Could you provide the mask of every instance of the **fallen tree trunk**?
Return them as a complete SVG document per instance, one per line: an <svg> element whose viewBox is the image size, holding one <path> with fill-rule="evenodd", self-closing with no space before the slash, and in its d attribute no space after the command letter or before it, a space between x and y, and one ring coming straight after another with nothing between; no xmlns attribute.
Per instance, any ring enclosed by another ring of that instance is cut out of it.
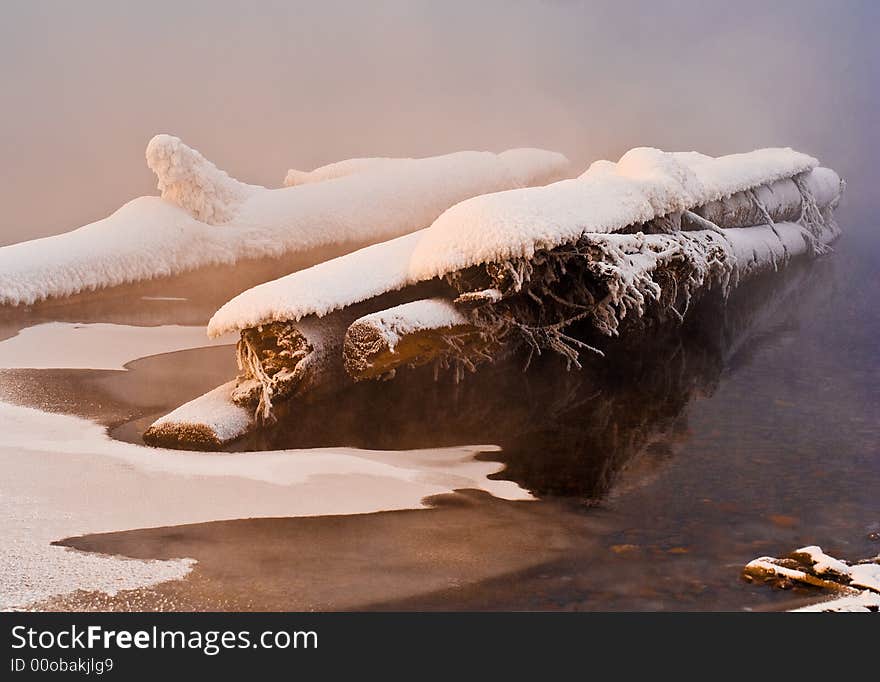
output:
<svg viewBox="0 0 880 682"><path fill-rule="evenodd" d="M309 395L313 396L337 390L349 381L339 360L346 330L364 308L355 306L320 318L313 317L299 322L277 322L242 331L237 347L240 374L230 397L236 405L253 409L257 420L261 422L273 421L273 401Z"/></svg>
<svg viewBox="0 0 880 682"><path fill-rule="evenodd" d="M477 327L448 299L426 299L405 304L359 318L348 329L345 335L343 351L343 362L347 374L355 380L393 377L397 368L402 366L415 367L452 355L466 362L472 353L480 353L491 359L487 340Z"/></svg>
<svg viewBox="0 0 880 682"><path fill-rule="evenodd" d="M254 411L236 404L232 399L232 394L237 382L232 380L181 406L157 420L143 434L143 441L150 446L202 450L216 450L252 429L255 424Z"/></svg>
<svg viewBox="0 0 880 682"><path fill-rule="evenodd" d="M590 260L586 267L602 275L578 296L573 296L571 282L565 283L570 299L559 302L562 318L542 321L531 309L536 300L539 312L544 312L559 295L551 290L516 292L505 301L504 296L473 292L457 298L458 308L449 300L436 299L419 301L365 316L353 323L346 334L343 355L346 372L356 381L391 377L398 368L419 366L433 362L442 367L452 366L459 372L495 358L525 341L539 352L544 346L557 350L574 362L583 344L563 331L574 321L587 320L604 333L614 336L626 316L642 317L651 309L661 315L682 316L692 298L718 286L723 290L762 273L776 270L790 259L810 252L811 242L800 225L788 222L750 227L646 235L640 234L585 235L576 257ZM820 243L830 243L838 234L831 226L820 237ZM569 261L563 267L568 271L577 271Z"/></svg>
<svg viewBox="0 0 880 682"><path fill-rule="evenodd" d="M695 160L694 175L684 182L663 164L682 170L678 157L649 150L633 157L658 175L627 167L617 175L600 165L570 186L562 183L561 202L569 190L582 189L591 199L585 206L576 205L596 231L584 228L566 241L541 238L528 249L481 262L455 252L449 262L478 263L440 273L449 288L443 298L419 300L383 310L377 295L402 288L413 298L413 284L426 280L412 261L437 223L423 233L381 244L250 291L224 306L213 318L208 333L216 334L232 325L242 330L238 349L241 374L226 398L231 404L255 409L255 424L273 420L273 401L332 391L353 380L389 378L401 367L427 364L454 369L456 376L525 345L531 354L550 349L564 356L568 366L580 367L579 354L584 349L600 352L568 332L575 323L588 324L604 335L617 336L624 322L640 325L648 317L683 319L693 298L711 290L726 292L743 280L780 267L796 256L822 253L839 232L831 214L843 187L836 173L827 169L801 170L802 158L787 150L740 159ZM503 212L510 207L521 209L521 201L499 193L500 227L490 220L485 230L517 236L524 226ZM547 206L546 221L562 210L568 223L574 220L565 201ZM769 171L781 153L780 167L797 167L788 177ZM639 216L642 221L624 225L618 214ZM767 185L749 184L752 177L764 177ZM751 227L729 227L750 220ZM373 261L384 253L389 262ZM630 175L647 178L634 183ZM253 425L241 426L239 436ZM693 200L704 195L704 205Z"/></svg>
<svg viewBox="0 0 880 682"><path fill-rule="evenodd" d="M784 179L749 191L739 192L720 200L711 202L693 209L694 213L722 228L747 227L766 223L767 215L775 222L796 222L800 220L804 212L803 192L794 179ZM814 198L817 205L822 207L830 205L840 193L840 180L836 173L826 168L818 168L805 175L803 181L808 192Z"/></svg>
<svg viewBox="0 0 880 682"><path fill-rule="evenodd" d="M339 359L346 329L359 313L356 308L339 311L324 318L313 318L296 323L275 323L243 331L237 347L240 374L237 378L185 404L157 420L144 432L143 439L148 445L178 449L215 450L239 438L259 426L274 421L277 413L275 402L299 398L314 399L339 390L352 381L345 373Z"/></svg>

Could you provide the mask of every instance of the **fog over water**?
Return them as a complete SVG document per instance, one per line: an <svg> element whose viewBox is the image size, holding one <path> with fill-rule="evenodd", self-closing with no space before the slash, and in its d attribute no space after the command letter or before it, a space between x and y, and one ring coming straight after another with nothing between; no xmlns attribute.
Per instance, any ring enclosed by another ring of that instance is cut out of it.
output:
<svg viewBox="0 0 880 682"><path fill-rule="evenodd" d="M867 217L876 182L878 45L872 34L880 19L880 6L871 1L713 2L258 2L57 2L9 0L0 8L0 83L4 92L0 131L0 244L57 233L107 215L135 195L155 193L155 181L142 159L146 142L157 131L177 134L239 179L278 187L288 167L306 168L357 155L428 155L466 148L498 150L512 146L541 146L565 152L580 170L595 158L616 158L631 146L646 145L719 154L771 145L790 145L813 154L842 173L849 182L848 206Z"/></svg>

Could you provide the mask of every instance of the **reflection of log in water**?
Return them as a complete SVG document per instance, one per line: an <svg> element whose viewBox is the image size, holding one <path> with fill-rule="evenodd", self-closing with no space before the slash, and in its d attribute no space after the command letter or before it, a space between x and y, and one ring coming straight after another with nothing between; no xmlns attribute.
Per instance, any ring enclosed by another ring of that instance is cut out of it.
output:
<svg viewBox="0 0 880 682"><path fill-rule="evenodd" d="M734 357L750 351L755 339L767 341L797 308L803 296L822 292L822 288L807 283L826 263L793 265L787 272L744 284L723 306L721 300L704 300L684 326L658 325L650 335L623 335L618 340L590 339L604 348L606 358L589 358L582 371L568 372L557 357L545 357L527 373L511 371L510 362L523 362L521 355L455 385L448 377L435 383L428 367L400 376L393 383L362 383L332 398L332 405L321 402L282 417L274 427L256 432L237 444L234 449L267 449L341 444L375 448L408 448L467 442L492 442L502 445L502 452L491 455L507 464L500 477L513 480L537 495L575 497L590 501L604 497L624 469L642 454L664 459L682 431L687 404L695 397L711 393Z"/></svg>

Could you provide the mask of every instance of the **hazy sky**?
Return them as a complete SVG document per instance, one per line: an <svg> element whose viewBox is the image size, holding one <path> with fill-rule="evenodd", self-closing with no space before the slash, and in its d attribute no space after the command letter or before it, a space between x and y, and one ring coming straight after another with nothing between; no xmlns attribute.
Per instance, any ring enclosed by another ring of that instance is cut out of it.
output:
<svg viewBox="0 0 880 682"><path fill-rule="evenodd" d="M108 214L135 195L155 193L155 181L142 159L145 144L157 132L175 133L239 179L278 187L288 167L309 168L341 158L364 155L427 155L468 148L498 150L513 146L541 146L565 152L580 168L597 157L616 158L629 147L642 145L720 153L787 144L813 154L848 177L850 202L876 201L878 142L877 124L880 3L873 0L673 2L455 1L345 2L183 2L52 2L4 0L0 5L0 121L0 244L64 231Z"/></svg>

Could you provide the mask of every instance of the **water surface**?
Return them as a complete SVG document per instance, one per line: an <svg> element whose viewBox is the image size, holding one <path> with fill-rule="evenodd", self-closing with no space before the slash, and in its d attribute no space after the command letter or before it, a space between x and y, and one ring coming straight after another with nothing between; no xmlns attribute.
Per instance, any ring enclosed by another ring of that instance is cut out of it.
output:
<svg viewBox="0 0 880 682"><path fill-rule="evenodd" d="M229 448L237 452L340 446L397 452L486 443L501 447L477 456L504 466L490 477L511 482L534 500L498 499L485 492L461 490L428 499L424 508L345 515L345 486L335 479L322 508L339 508L329 515L220 521L58 538L63 544L89 551L145 559L195 558L199 562L186 578L110 597L94 592L59 595L41 605L54 608L411 609L714 609L779 608L815 598L814 592L776 590L742 581L741 566L760 554L780 555L806 544L817 544L836 556L857 560L880 552L870 533L880 531L880 381L877 253L857 238L843 239L833 256L745 286L724 307L715 299L702 303L684 327L657 329L640 341L604 342L607 358L587 357L582 371L569 373L558 359L545 356L525 374L515 362L488 368L457 386L446 378L434 383L425 371L403 374L394 382L360 385L330 401L304 407L276 428L252 435ZM81 369L7 370L0 383L5 399L28 404L39 389L42 408L84 415L108 426L112 437L135 442L152 419L235 374L231 348L219 346L158 355L127 363L125 372ZM174 292L158 292L149 302L152 323L175 324ZM202 311L190 300L180 321L190 323ZM90 303L88 321L101 321L101 307ZM12 328L28 326L27 314L8 323ZM67 307L59 319L76 319L76 309ZM351 479L350 486L370 486L369 481Z"/></svg>

